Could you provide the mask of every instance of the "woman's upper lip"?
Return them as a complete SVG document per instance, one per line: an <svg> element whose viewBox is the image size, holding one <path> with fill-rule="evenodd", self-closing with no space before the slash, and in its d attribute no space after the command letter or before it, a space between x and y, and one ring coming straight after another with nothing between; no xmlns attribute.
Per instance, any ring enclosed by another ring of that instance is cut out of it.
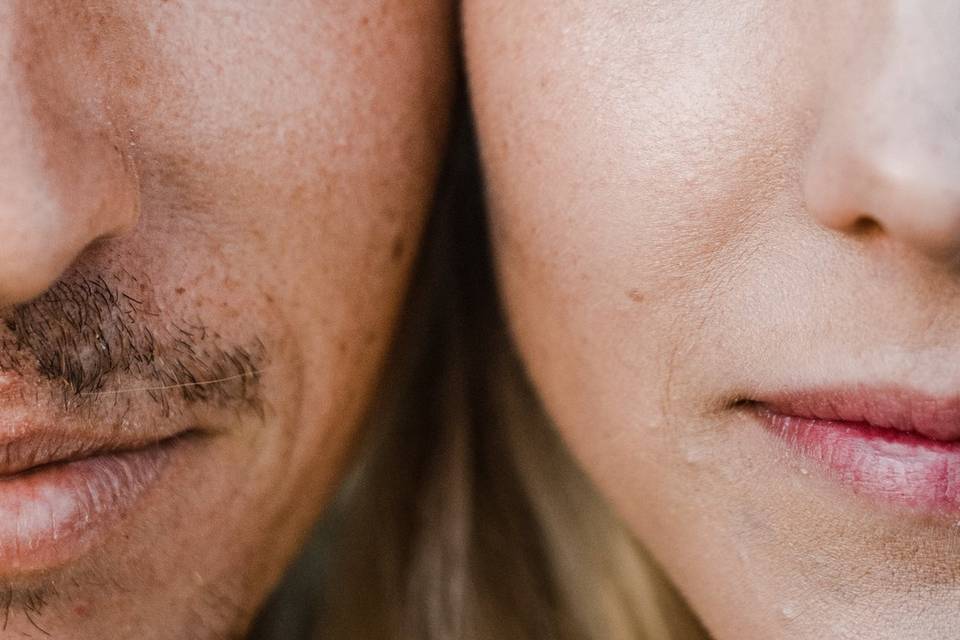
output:
<svg viewBox="0 0 960 640"><path fill-rule="evenodd" d="M915 433L927 438L940 441L960 441L960 395L946 396L929 395L903 386L872 387L859 385L850 387L795 390L765 395L753 399L752 402L776 414L816 420L866 424L876 427Z"/></svg>

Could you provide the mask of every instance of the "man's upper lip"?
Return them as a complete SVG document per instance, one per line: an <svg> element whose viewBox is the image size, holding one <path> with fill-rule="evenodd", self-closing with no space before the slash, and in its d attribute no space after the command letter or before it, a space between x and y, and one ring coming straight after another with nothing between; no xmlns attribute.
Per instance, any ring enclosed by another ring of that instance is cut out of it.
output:
<svg viewBox="0 0 960 640"><path fill-rule="evenodd" d="M66 433L59 429L26 427L22 425L13 430L8 431L0 418L0 479L50 464L68 462L105 454L137 450L160 443L166 439L154 437L119 437L110 434L82 433L72 430Z"/></svg>
<svg viewBox="0 0 960 640"><path fill-rule="evenodd" d="M24 407L23 401L34 393L33 388L20 376L0 372L0 479L47 465L83 459L100 455L133 451L160 444L194 431L172 423L162 429L123 425L107 420L90 421L78 419L68 413L50 412L40 409L34 414Z"/></svg>
<svg viewBox="0 0 960 640"><path fill-rule="evenodd" d="M930 439L942 441L960 440L960 395L936 396L897 386L877 387L853 386L855 387L816 389L784 392L755 398L755 403L776 414L819 420L866 424L877 427L915 433Z"/></svg>

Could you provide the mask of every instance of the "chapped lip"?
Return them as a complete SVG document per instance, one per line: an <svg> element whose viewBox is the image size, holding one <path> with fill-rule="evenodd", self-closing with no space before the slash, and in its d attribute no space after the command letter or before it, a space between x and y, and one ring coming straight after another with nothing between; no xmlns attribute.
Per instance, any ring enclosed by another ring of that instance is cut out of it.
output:
<svg viewBox="0 0 960 640"><path fill-rule="evenodd" d="M55 429L31 427L29 431L24 432L21 424L15 435L5 434L0 422L0 479L30 472L53 465L67 463L100 456L128 453L152 447L163 446L192 432L181 432L163 437L120 438L106 436L99 434L62 433Z"/></svg>
<svg viewBox="0 0 960 640"><path fill-rule="evenodd" d="M191 455L193 437L207 433L202 429L144 412L139 421L123 414L112 420L106 411L87 413L54 406L32 405L25 399L37 396L38 384L22 377L0 373L0 577L39 575L73 562L105 542L115 527L155 491L184 456Z"/></svg>
<svg viewBox="0 0 960 640"><path fill-rule="evenodd" d="M19 376L0 373L0 479L30 472L43 467L106 455L127 453L163 445L181 437L193 434L195 430L171 424L159 429L154 421L138 429L136 425L122 425L98 421L94 423L78 419L68 413L57 415L39 407L32 409L23 404L23 397L29 397L30 384Z"/></svg>
<svg viewBox="0 0 960 640"><path fill-rule="evenodd" d="M960 442L960 395L935 396L898 386L877 387L851 386L852 387L793 391L760 397L750 402L761 409L777 415L812 420L843 423L906 433L941 442Z"/></svg>

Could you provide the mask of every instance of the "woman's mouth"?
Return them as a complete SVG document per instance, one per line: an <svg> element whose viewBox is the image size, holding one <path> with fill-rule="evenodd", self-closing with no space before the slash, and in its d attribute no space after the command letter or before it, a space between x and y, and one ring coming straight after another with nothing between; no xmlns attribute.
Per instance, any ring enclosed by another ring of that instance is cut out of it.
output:
<svg viewBox="0 0 960 640"><path fill-rule="evenodd" d="M879 501L905 506L923 511L956 515L960 510L960 398L932 397L901 388L856 388L836 390L811 390L771 396L745 403L765 427L801 455L816 462L830 477L860 494Z"/></svg>

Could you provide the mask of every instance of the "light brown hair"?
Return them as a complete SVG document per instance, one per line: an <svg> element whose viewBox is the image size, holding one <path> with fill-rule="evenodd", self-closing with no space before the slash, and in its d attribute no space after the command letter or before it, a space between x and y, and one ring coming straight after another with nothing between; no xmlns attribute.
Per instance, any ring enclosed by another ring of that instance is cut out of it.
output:
<svg viewBox="0 0 960 640"><path fill-rule="evenodd" d="M483 196L473 135L466 107L461 105L459 122L396 345L352 471L304 555L263 616L253 637L420 640L662 640L707 638L705 632L655 564L619 521L568 454L538 403L512 347L497 297L483 211Z"/></svg>

